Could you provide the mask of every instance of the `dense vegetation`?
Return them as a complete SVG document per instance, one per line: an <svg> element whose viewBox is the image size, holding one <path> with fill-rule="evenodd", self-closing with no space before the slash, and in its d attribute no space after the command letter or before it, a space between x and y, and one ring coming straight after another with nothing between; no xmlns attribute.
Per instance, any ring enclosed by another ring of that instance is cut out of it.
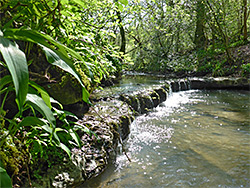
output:
<svg viewBox="0 0 250 188"><path fill-rule="evenodd" d="M133 11L132 15L127 16L128 22L127 24L128 48L126 52L132 57L134 64L133 69L144 71L160 71L164 73L175 72L197 72L210 73L216 76L222 76L231 74L237 70L243 74L248 70L249 74L249 61L242 64L242 59L237 58L239 53L234 51L234 47L247 43L248 35L247 30L249 26L249 14L247 1L220 0L220 1L209 0L185 1L177 1L170 0L166 1L144 1L136 3L137 10Z"/></svg>
<svg viewBox="0 0 250 188"><path fill-rule="evenodd" d="M79 100L64 101L50 88L53 83L59 83L57 90L62 94L68 82L76 88L77 94L86 106L91 105L88 94L106 80L119 78L123 70L133 70L146 72L169 73L174 72L180 76L187 75L203 75L224 76L228 75L249 76L250 66L249 27L250 23L249 14L249 2L245 0L221 0L217 1L211 0L184 1L180 0L153 0L149 1L131 0L94 0L90 1L84 0L0 0L0 15L1 19L0 32L0 72L1 76L0 85L0 120L1 126L0 133L0 186L10 185L10 179L6 172L10 175L14 184L22 184L22 178L28 177L29 181L33 178L39 178L39 168L43 165L51 166L54 162L47 162L51 156L60 156L63 151L70 156L70 148L81 145L77 132L77 116L64 110L64 105L79 102ZM86 135L90 132L86 126ZM33 176L28 173L31 169Z"/></svg>

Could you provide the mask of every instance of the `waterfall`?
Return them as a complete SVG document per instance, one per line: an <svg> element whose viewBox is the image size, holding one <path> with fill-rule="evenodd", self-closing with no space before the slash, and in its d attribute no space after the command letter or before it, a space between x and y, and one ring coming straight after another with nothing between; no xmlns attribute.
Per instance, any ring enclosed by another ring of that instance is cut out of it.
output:
<svg viewBox="0 0 250 188"><path fill-rule="evenodd" d="M188 78L187 80L188 90L191 90L191 82Z"/></svg>
<svg viewBox="0 0 250 188"><path fill-rule="evenodd" d="M171 96L173 92L171 84L169 84L170 88L169 86L169 91L167 92L168 96Z"/></svg>
<svg viewBox="0 0 250 188"><path fill-rule="evenodd" d="M154 104L151 96L149 94L149 99L151 103L152 107L154 107Z"/></svg>
<svg viewBox="0 0 250 188"><path fill-rule="evenodd" d="M171 95L173 91L174 92L181 91L190 90L191 88L191 81L188 79L182 79L180 80L166 81L166 82L170 87L169 86L169 90L168 94Z"/></svg>
<svg viewBox="0 0 250 188"><path fill-rule="evenodd" d="M178 86L179 90L177 91L181 91L181 81L180 80L176 83L178 83Z"/></svg>
<svg viewBox="0 0 250 188"><path fill-rule="evenodd" d="M185 80L183 81L184 85L184 89L182 90L188 90L187 84Z"/></svg>
<svg viewBox="0 0 250 188"><path fill-rule="evenodd" d="M138 98L136 96L135 99L137 103L137 110L141 115L142 112L140 102Z"/></svg>
<svg viewBox="0 0 250 188"><path fill-rule="evenodd" d="M169 97L169 94L171 89L170 88L168 92L166 89L166 101Z"/></svg>

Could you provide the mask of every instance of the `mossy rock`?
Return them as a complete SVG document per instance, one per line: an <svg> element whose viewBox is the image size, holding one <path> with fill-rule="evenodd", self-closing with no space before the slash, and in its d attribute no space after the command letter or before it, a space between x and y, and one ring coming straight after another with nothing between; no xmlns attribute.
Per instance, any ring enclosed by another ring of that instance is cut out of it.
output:
<svg viewBox="0 0 250 188"><path fill-rule="evenodd" d="M74 83L77 81L75 81L69 76L63 76L60 81L61 82L56 83L52 83L48 85L45 86L45 88L51 96L62 104L65 105L76 103L82 100L82 93L80 84Z"/></svg>
<svg viewBox="0 0 250 188"><path fill-rule="evenodd" d="M8 131L4 129L0 130L0 139L2 146L1 144L0 153L0 160L3 166L6 170L8 174L12 179L14 184L19 182L22 178L26 171L28 159L28 153L25 148L26 148L18 138L8 135Z"/></svg>
<svg viewBox="0 0 250 188"><path fill-rule="evenodd" d="M53 66L49 63L47 61L44 54L40 48L35 48L31 56L33 60L32 64L29 66L30 74L30 79L45 88L46 91L55 99L64 105L73 104L82 101L82 89L80 83L70 74L66 72L57 66ZM91 81L87 75L87 70L80 63L75 67L78 72L81 80L87 91L91 92L95 88L91 83Z"/></svg>

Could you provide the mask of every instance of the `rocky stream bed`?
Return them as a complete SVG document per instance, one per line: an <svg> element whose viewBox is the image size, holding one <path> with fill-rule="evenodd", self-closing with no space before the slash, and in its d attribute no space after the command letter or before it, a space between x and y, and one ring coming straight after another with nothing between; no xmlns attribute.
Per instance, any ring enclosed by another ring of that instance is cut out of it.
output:
<svg viewBox="0 0 250 188"><path fill-rule="evenodd" d="M156 86L146 89L141 89L139 84L137 90L130 91L126 91L126 93L121 93L103 97L96 97L94 104L84 116L84 117L77 122L79 126L78 132L81 138L83 146L80 148L73 148L71 152L72 152L71 160L63 161L60 165L56 165L49 169L44 177L37 182L33 183L33 187L55 187L59 188L64 187L76 187L78 186L87 180L98 175L105 170L110 158L112 159L115 155L117 146L120 144L122 148L123 140L126 139L130 132L130 125L131 123L137 115L149 112L150 110L166 100L171 92L193 89L240 89L249 90L250 86L250 79L242 78L188 78L180 80L169 80ZM86 134L83 127L87 126L95 134Z"/></svg>

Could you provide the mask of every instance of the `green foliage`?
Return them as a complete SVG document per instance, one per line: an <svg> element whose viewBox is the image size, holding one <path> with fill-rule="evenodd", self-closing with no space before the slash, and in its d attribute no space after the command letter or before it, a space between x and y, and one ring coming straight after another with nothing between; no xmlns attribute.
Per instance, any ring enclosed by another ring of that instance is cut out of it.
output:
<svg viewBox="0 0 250 188"><path fill-rule="evenodd" d="M43 98L42 98L36 94L28 93L28 67L24 53L13 43L7 39L1 36L1 51L3 56L6 63L7 68L10 70L12 79L14 83L14 88L16 92L17 99L17 103L19 107L19 112L18 116L22 117L23 106L26 102L25 110L29 107L36 110L42 114L52 127L50 128L45 122L38 119L35 121L36 117L32 118L31 122L24 118L24 122L21 122L18 126L12 125L13 129L15 130L10 132L16 132L16 127L20 128L29 125L33 122L39 125L48 132L50 136L56 139L57 145L67 152L70 155L69 149L62 143L60 141L55 133L56 126L55 123L55 118L51 110L51 105L49 99L49 95L40 86L33 84L33 85L41 94ZM58 66L78 78L79 82L82 83L70 60L67 59L60 51L56 50L55 52L49 49L50 48L43 47L49 61L53 64ZM28 33L37 34L37 32L31 32L29 30L25 32L21 32L21 36L23 34L24 38L19 38L20 35L16 34L6 34L10 38L15 38L27 40L32 40L34 42L46 43L42 40L47 36L43 34L44 38L35 38L31 37L31 39L26 34ZM6 87L2 89L1 93L8 90L6 83L9 83L9 77L5 77L2 81ZM88 101L88 95L87 91L83 93L85 101ZM57 56L56 52L61 55L62 56ZM4 140L2 140L0 145L2 145ZM59 57L63 57L63 61L61 58ZM84 85L82 84L82 85L84 89ZM45 103L43 99L45 99Z"/></svg>
<svg viewBox="0 0 250 188"><path fill-rule="evenodd" d="M89 98L89 94L82 82L79 75L74 66L68 55L68 52L72 57L80 59L78 60L83 60L81 56L78 53L71 49L66 47L63 45L57 42L49 36L45 34L40 33L36 31L24 29L8 29L4 30L4 37L18 40L22 40L39 44L45 52L48 62L54 65L59 67L65 71L70 73L71 74L78 80L82 87L83 91L83 100L88 103L89 103L88 96ZM55 48L59 48L56 51Z"/></svg>
<svg viewBox="0 0 250 188"><path fill-rule="evenodd" d="M17 103L20 111L22 111L22 107L25 101L28 90L28 79L29 81L28 72L28 66L26 60L25 54L18 48L17 44L12 42L4 37L2 32L0 29L0 50L9 70L11 74L14 83L17 99Z"/></svg>
<svg viewBox="0 0 250 188"><path fill-rule="evenodd" d="M214 68L212 72L212 76L216 76L214 77L220 76L224 76L224 71L222 67L223 65L223 63L217 62L216 64L215 62Z"/></svg>
<svg viewBox="0 0 250 188"><path fill-rule="evenodd" d="M1 137L0 147L4 146L8 138L18 140L17 135L23 133L26 145L34 160L40 157L48 159L54 149L63 150L70 156L71 147L81 147L81 141L77 133L79 126L69 119L78 120L75 116L63 110L63 106L52 98L43 87L29 80L29 68L34 61L32 51L39 49L44 53L48 63L71 75L82 88L82 100L90 104L89 94L102 80L114 75L119 75L125 66L131 70L154 72L190 72L194 71L210 73L214 76L222 76L240 69L242 76L249 76L250 70L249 62L236 63L233 58L232 48L243 44L242 29L244 25L242 20L244 16L242 10L243 2L218 0L194 1L169 0L163 1L157 0L149 1L131 0L104 1L96 0L91 1L83 0L59 0L55 1L45 0L0 0L1 21L0 30L0 65L3 70L3 76L0 80L0 91L1 97L0 116L1 130L8 132ZM7 111L13 110L3 108L13 93L19 111L12 117L6 117ZM202 41L202 50L197 51L196 46ZM82 130L89 134L95 134L86 127ZM201 39L197 36L195 30L199 26ZM124 47L124 36L120 30L124 30L126 38ZM228 62L225 57L221 55L226 52ZM90 84L85 84L86 79ZM246 23L250 24L249 18Z"/></svg>
<svg viewBox="0 0 250 188"><path fill-rule="evenodd" d="M11 180L9 176L3 166L1 160L0 163L0 187L3 188L12 188L12 185Z"/></svg>
<svg viewBox="0 0 250 188"><path fill-rule="evenodd" d="M51 102L55 102L42 87L30 81L30 87L28 93L29 82L28 67L25 54L21 51L15 43L6 38L5 39L1 32L0 44L0 48L4 61L2 65L8 68L11 74L4 76L1 80L1 94L5 94L1 107L1 119L2 125L1 129L4 128L5 122L6 120L8 123L8 127L9 133L1 139L0 144L1 151L4 145L6 145L6 140L10 135L14 140L16 134L19 130L23 130L27 131L27 137L26 139L27 147L30 148L31 154L36 155L39 153L43 153L43 144L46 148L50 145L59 147L63 150L70 156L71 154L69 147L70 146L69 141L73 140L77 143L76 146L80 146L80 141L78 136L71 126L67 128L60 128L56 127L56 118L52 111L52 107ZM56 50L51 47L50 48L43 47L50 62L77 77L84 88L84 86L81 82L77 73L68 57L63 56L59 50ZM13 119L6 119L3 107L8 93L13 90L16 91L16 101L19 108L19 111ZM33 39L35 38L30 38L23 32L24 38L19 38L20 35L7 33L8 38L17 38L39 43L45 42ZM70 136L66 139L64 139L65 145L60 139L58 135L61 131L66 131ZM22 117L23 112L29 109L33 111L33 116ZM85 101L88 102L88 94L85 88L86 93L83 93ZM37 32L29 32L30 30L26 33L33 33L37 34ZM44 118L39 118L40 115ZM78 53L74 53L75 56ZM43 34L42 36L47 36ZM66 48L61 48L62 50ZM63 59L59 58L63 57Z"/></svg>
<svg viewBox="0 0 250 188"><path fill-rule="evenodd" d="M173 1L132 1L130 9L131 11L126 22L128 39L128 49L130 57L134 60L134 64L130 66L130 70L162 72L179 71L182 69L194 70L201 70L210 73L215 68L214 72L218 72L220 65L214 66L212 62L207 71L203 70L206 68L201 61L206 61L207 54L213 58L224 53L233 68L235 61L232 48L243 44L243 5L243 1L225 1L221 0L217 1L212 0L200 1L179 1L181 0ZM195 49L197 44L202 46L204 53L196 58L199 49ZM192 53L184 64L182 60L186 55ZM200 30L199 37L195 32L198 25ZM250 24L249 18L246 25ZM198 57L198 62L195 61Z"/></svg>
<svg viewBox="0 0 250 188"><path fill-rule="evenodd" d="M145 1L139 3L135 2L136 7L136 11L132 12L133 16L129 24L129 50L131 50L131 54L132 59L135 59L135 63L131 69L136 69L156 71L166 72L180 69L182 61L176 66L177 58L182 54L184 54L187 49L193 48L192 36L194 31L194 24L192 21L194 17L192 10L190 10L183 4L178 1L174 5L169 1ZM188 1L188 5L192 6L194 4Z"/></svg>
<svg viewBox="0 0 250 188"><path fill-rule="evenodd" d="M67 43L68 46L73 48L82 56L84 60L87 64L91 65L92 78L95 83L99 83L103 78L107 78L110 75L114 74L118 71L121 71L121 64L116 63L115 59L120 58L121 56L116 45L113 41L118 37L113 30L117 24L115 21L115 6L112 2L108 1L98 1L94 2L84 1L73 1L78 3L77 4L71 3L67 4L67 9L62 10L62 13L65 17L64 22L62 22L62 26L65 32L66 37L60 38L61 42ZM79 69L84 69L80 61L76 63Z"/></svg>
<svg viewBox="0 0 250 188"><path fill-rule="evenodd" d="M213 63L209 62L203 62L201 66L201 63L197 70L197 72L211 73L213 69Z"/></svg>
<svg viewBox="0 0 250 188"><path fill-rule="evenodd" d="M250 75L250 63L246 63L248 64L242 64L241 66L242 72L242 76L244 76L249 77Z"/></svg>

